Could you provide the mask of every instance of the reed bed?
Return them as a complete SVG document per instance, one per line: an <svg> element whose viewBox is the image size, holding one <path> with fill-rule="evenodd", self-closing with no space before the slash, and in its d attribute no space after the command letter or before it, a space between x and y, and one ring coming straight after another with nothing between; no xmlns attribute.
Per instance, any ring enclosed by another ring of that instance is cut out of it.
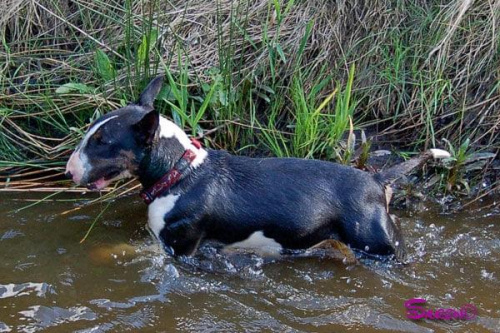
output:
<svg viewBox="0 0 500 333"><path fill-rule="evenodd" d="M430 147L442 147L452 151L453 159L426 176L428 187L437 193L474 195L478 196L498 192L500 101L500 0L410 1L382 0L368 1L200 0L196 1L130 0L4 0L0 5L0 186L4 190L62 190L71 186L61 175L68 155L92 120L136 98L149 79L158 73L166 73L166 84L156 107L192 135L202 139L207 146L247 155L320 158L368 168L370 151L387 148L404 158Z"/></svg>

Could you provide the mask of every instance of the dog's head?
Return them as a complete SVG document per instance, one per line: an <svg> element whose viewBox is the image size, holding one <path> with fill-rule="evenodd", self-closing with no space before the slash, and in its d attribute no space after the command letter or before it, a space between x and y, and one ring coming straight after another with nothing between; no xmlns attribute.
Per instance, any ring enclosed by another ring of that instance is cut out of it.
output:
<svg viewBox="0 0 500 333"><path fill-rule="evenodd" d="M84 137L71 156L66 167L66 175L71 178L77 184L86 186L91 189L101 190L114 180L134 176L147 148L153 141L159 125L159 113L153 109L153 103L161 88L164 76L159 76L152 80L142 93L137 103L128 105L105 115L95 121L89 128Z"/></svg>

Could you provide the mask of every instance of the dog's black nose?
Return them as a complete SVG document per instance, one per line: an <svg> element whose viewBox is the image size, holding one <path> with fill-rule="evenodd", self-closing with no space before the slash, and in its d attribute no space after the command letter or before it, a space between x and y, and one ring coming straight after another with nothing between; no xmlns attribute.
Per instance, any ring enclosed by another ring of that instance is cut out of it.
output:
<svg viewBox="0 0 500 333"><path fill-rule="evenodd" d="M70 173L69 171L65 173L65 176L70 179L73 178L73 174L72 176L71 171Z"/></svg>

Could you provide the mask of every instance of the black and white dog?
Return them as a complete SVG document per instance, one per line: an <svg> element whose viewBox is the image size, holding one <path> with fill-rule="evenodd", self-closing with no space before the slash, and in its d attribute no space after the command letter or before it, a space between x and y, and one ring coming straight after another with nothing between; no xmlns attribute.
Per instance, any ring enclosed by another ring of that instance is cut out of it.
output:
<svg viewBox="0 0 500 333"><path fill-rule="evenodd" d="M335 239L368 254L393 255L400 261L405 257L404 239L394 217L388 213L390 194L389 183L431 157L440 158L450 156L447 152L436 149L379 174L374 175L349 167L329 162L291 158L253 158L233 156L224 151L203 149L196 140L191 140L181 129L154 110L153 103L162 85L163 77L157 77L146 87L138 102L106 114L93 123L67 163L66 173L75 183L99 190L107 186L111 181L126 177L137 177L143 186L142 198L148 203L149 227L171 255L192 255L203 240L215 240L232 247L263 249L279 251L306 249L327 239Z"/></svg>

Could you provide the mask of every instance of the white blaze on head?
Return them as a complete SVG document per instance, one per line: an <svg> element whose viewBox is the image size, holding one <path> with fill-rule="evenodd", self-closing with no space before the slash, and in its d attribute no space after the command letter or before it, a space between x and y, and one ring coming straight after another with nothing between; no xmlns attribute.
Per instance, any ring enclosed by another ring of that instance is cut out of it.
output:
<svg viewBox="0 0 500 333"><path fill-rule="evenodd" d="M99 128L112 119L118 117L117 115L108 118L100 122L91 127L85 135L81 142L70 157L66 166L66 173L71 173L73 180L76 184L80 184L85 174L89 172L92 167L89 163L86 155L83 151L84 147L87 145L88 141L96 132Z"/></svg>
<svg viewBox="0 0 500 333"><path fill-rule="evenodd" d="M208 154L207 151L202 148L197 148L194 146L189 138L182 129L175 124L164 117L160 117L159 128L160 126L160 138L170 138L174 137L178 140L185 150L193 150L196 154L196 158L191 162L191 167L195 168L202 164Z"/></svg>
<svg viewBox="0 0 500 333"><path fill-rule="evenodd" d="M77 184L80 184L81 181L85 172L85 166L88 165L88 160L86 156L87 155L83 155L83 159L82 157L79 150L75 150L68 161L66 167L66 173L71 173L73 181Z"/></svg>

